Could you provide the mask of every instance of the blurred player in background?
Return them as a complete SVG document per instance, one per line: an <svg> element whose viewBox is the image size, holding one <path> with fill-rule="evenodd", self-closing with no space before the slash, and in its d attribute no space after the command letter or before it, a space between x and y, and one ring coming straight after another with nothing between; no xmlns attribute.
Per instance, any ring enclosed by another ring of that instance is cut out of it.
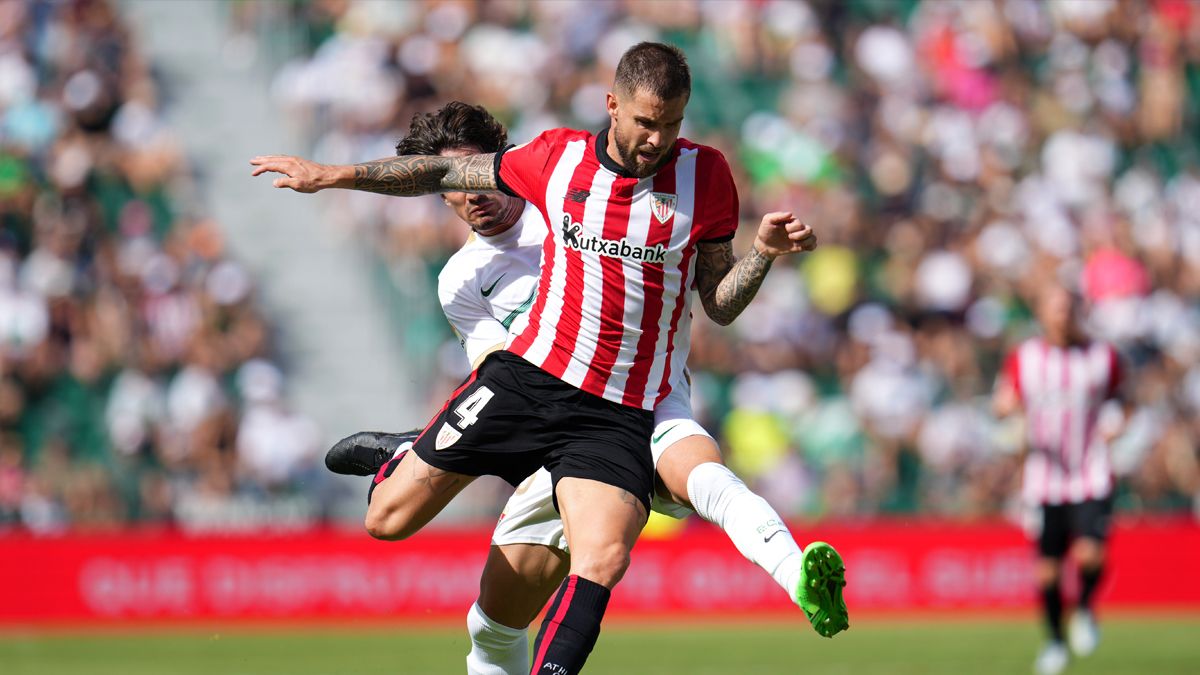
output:
<svg viewBox="0 0 1200 675"><path fill-rule="evenodd" d="M1070 651L1081 657L1091 654L1098 646L1099 634L1093 610L1094 595L1102 576L1112 503L1113 480L1108 444L1120 432L1121 422L1108 412L1107 402L1120 400L1121 370L1116 349L1108 344L1087 339L1078 321L1079 299L1065 287L1054 285L1045 288L1037 299L1037 315L1043 335L1024 341L1010 354L998 378L993 405L998 416L1024 413L1025 459L1022 486L1023 502L1038 513L1036 528L1039 559L1036 574L1050 640L1035 661L1035 671L1044 674L1062 673L1069 660L1062 622L1063 606L1060 581L1064 558L1070 549L1080 572L1078 607L1069 624Z"/></svg>
<svg viewBox="0 0 1200 675"><path fill-rule="evenodd" d="M677 363L670 396L655 408L655 431L650 441L660 488L652 509L679 519L696 510L706 519L722 527L742 554L769 573L804 611L818 632L829 637L843 628L842 617L827 617L816 604L802 602L802 561L819 564L824 544L815 541L802 553L782 519L766 501L754 493L723 464L716 442L693 418L685 366L689 351L690 317L682 317L673 352ZM474 369L493 351L503 348L511 331L518 332L536 293L541 243L547 233L540 212L514 197L451 192L442 194L443 201L474 231L470 239L446 264L439 276L439 301ZM467 616L473 651L468 655L468 672L474 675L526 673L530 669L526 628L542 609L566 573L569 554L561 520L552 503L550 473L541 468L518 488L503 510L481 581L480 597ZM458 156L503 150L506 138L504 129L484 108L454 101L435 113L416 116L396 154ZM380 476L396 450L403 452L412 435L362 432L342 440L329 451L326 464L337 473ZM791 214L769 214L760 227L774 227Z"/></svg>
<svg viewBox="0 0 1200 675"><path fill-rule="evenodd" d="M377 490L367 514L367 530L379 538L400 539L417 532L478 474L497 474L515 485L543 465L552 472L553 498L572 549L569 576L561 586L535 643L534 672L578 673L596 641L611 592L628 567L630 550L646 520L654 487L653 459L644 441L654 430L653 408L670 394L675 334L689 309L691 283L695 283L707 314L719 323L729 323L745 308L777 255L801 250L812 232L795 220L759 231L761 244L740 261L734 257L731 242L738 223L738 199L728 165L718 151L678 138L691 88L691 75L681 51L668 45L642 42L623 54L607 104L611 127L598 134L557 128L506 152L459 157L401 156L345 167L303 167L287 156L254 157L254 176L269 171L286 174L273 184L303 192L339 187L403 196L453 192L505 193L532 203L551 226L543 243L541 274L528 322L508 339L506 350L493 352L455 393ZM830 548L831 562L808 570L823 589L822 610L841 619L831 588L841 589L843 567Z"/></svg>

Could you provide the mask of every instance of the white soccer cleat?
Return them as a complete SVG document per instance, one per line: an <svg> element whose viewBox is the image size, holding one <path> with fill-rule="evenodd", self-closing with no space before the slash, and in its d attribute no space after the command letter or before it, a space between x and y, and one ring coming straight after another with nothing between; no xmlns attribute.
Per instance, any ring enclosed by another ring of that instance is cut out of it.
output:
<svg viewBox="0 0 1200 675"><path fill-rule="evenodd" d="M1069 653L1065 645L1060 642L1048 642L1034 661L1034 672L1038 675L1058 675L1066 669L1069 661Z"/></svg>
<svg viewBox="0 0 1200 675"><path fill-rule="evenodd" d="M1091 655L1097 648L1099 641L1099 630L1092 611L1080 609L1073 614L1068 627L1068 636L1071 652L1077 656L1084 657Z"/></svg>

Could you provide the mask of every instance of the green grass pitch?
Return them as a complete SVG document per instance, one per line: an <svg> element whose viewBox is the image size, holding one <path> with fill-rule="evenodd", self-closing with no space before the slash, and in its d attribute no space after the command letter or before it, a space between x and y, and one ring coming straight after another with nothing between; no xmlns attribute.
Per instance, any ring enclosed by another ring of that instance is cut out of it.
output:
<svg viewBox="0 0 1200 675"><path fill-rule="evenodd" d="M768 675L805 672L871 674L1028 673L1041 637L1032 617L1025 619L967 619L859 620L850 631L830 640L821 639L802 623L661 625L618 623L606 629L585 670L590 674ZM220 631L195 629L158 629L136 632L123 631L34 633L0 631L0 671L8 675L306 675L410 673L424 675L464 673L465 631L454 627L424 628L370 625L360 628L333 627L284 630L238 627ZM1200 673L1200 616L1177 618L1123 616L1102 622L1103 640L1097 655L1071 664L1068 674Z"/></svg>

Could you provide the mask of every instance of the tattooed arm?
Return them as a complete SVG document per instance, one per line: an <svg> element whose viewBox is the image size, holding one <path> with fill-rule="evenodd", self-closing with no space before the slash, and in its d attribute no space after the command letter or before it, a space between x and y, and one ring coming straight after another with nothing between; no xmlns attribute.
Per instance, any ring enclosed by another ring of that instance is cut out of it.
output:
<svg viewBox="0 0 1200 675"><path fill-rule="evenodd" d="M255 167L252 177L268 172L281 173L284 177L276 178L273 184L278 188L289 188L298 192L311 193L330 188L352 189L396 196L413 196L443 192L498 192L494 168L494 153L458 157L428 156L411 155L386 158L352 165L325 165L298 157L281 155L257 156L249 162Z"/></svg>
<svg viewBox="0 0 1200 675"><path fill-rule="evenodd" d="M735 259L731 242L713 243L699 243L697 252L696 282L701 301L707 315L719 325L729 325L745 308L755 296L773 261L778 256L801 251L812 251L816 245L816 238L810 227L800 222L789 213L771 213L763 217L750 252L741 260Z"/></svg>
<svg viewBox="0 0 1200 675"><path fill-rule="evenodd" d="M443 192L494 192L498 190L495 178L495 154L479 154L460 157L422 156L402 156L372 161L354 165L354 189L398 196L411 196Z"/></svg>
<svg viewBox="0 0 1200 675"><path fill-rule="evenodd" d="M754 248L740 262L735 258L731 242L717 243L699 243L696 266L696 283L701 302L707 315L715 322L721 325L729 325L745 308L754 297L774 259L764 255Z"/></svg>

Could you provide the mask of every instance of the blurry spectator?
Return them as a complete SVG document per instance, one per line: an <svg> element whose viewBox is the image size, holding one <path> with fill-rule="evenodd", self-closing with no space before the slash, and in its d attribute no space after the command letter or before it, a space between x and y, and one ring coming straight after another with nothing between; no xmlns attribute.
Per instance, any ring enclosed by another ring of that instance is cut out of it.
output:
<svg viewBox="0 0 1200 675"><path fill-rule="evenodd" d="M288 410L281 400L282 375L272 364L259 360L252 360L241 367L238 373L239 388L248 405L239 428L237 449L240 462L254 479L263 486L275 489L287 485L312 466L319 449L320 435L312 422Z"/></svg>
<svg viewBox="0 0 1200 675"><path fill-rule="evenodd" d="M1029 300L1049 282L1068 281L1094 301L1086 325L1129 358L1133 411L1114 449L1117 509L1200 511L1200 373L1200 97L1200 12L1189 2L904 1L400 2L244 2L229 7L230 27L241 44L296 44L272 79L271 94L311 138L317 159L344 163L388 154L411 117L454 98L483 104L504 120L517 144L557 124L593 127L618 54L646 37L678 43L690 56L695 82L683 135L724 150L736 172L745 215L792 209L817 226L823 245L811 256L777 265L745 320L725 329L697 319L691 360L697 411L722 438L733 465L785 513L836 516L918 511L973 518L1009 510L1012 431L994 423L980 403L1006 349L1033 332ZM183 527L239 527L311 520L320 509L310 483L320 435L290 407L251 275L227 254L217 224L192 213L194 179L162 114L163 95L112 1L57 2L0 0L0 524L42 532L136 520ZM464 368L456 359L427 357L450 338L433 300L433 276L465 234L432 205L347 192L337 196L329 218L366 241L405 316L406 343L430 370L430 410Z"/></svg>
<svg viewBox="0 0 1200 675"><path fill-rule="evenodd" d="M410 116L455 98L485 105L507 123L515 143L557 124L600 125L589 113L610 83L613 56L640 39L667 39L689 52L695 79L684 136L723 148L737 173L744 214L793 209L821 229L822 248L798 261L780 261L742 322L727 329L696 321L692 362L698 410L723 437L732 464L787 512L846 516L914 510L964 517L994 516L1010 508L1011 430L994 425L981 402L1007 348L1035 331L1028 307L1040 286L1065 280L1095 300L1088 327L1130 356L1137 399L1126 439L1116 504L1128 510L1200 507L1197 453L1200 423L1200 176L1195 171L1200 129L1200 11L1188 2L850 1L531 3L444 2L378 3L349 1L287 6L244 2L233 14L234 30L267 43L278 30L303 36L304 49L280 68L272 86L277 99L311 135L318 160L350 162L388 154ZM445 365L430 382L455 381L461 362L428 358L448 336L435 310L430 280L462 238L440 209L350 192L339 195L329 217L361 234L395 285L395 301L406 310L407 342L426 363ZM778 410L775 400L805 400L796 410ZM797 387L807 395L772 396L777 387ZM445 390L430 386L431 408Z"/></svg>
<svg viewBox="0 0 1200 675"><path fill-rule="evenodd" d="M198 482L231 487L208 492L229 499L235 486L257 501L236 506L243 524L272 519L252 508L296 478L299 463L313 461L310 424L294 417L258 425L257 436L295 437L298 426L310 434L287 474L267 476L239 469L235 452L242 405L229 381L242 364L269 353L268 330L255 305L253 283L243 269L228 258L215 225L183 212L195 200L190 170L162 117L158 84L111 2L37 2L0 2L0 527L17 524L39 533L71 528L110 528L132 521L187 525L183 499Z"/></svg>

